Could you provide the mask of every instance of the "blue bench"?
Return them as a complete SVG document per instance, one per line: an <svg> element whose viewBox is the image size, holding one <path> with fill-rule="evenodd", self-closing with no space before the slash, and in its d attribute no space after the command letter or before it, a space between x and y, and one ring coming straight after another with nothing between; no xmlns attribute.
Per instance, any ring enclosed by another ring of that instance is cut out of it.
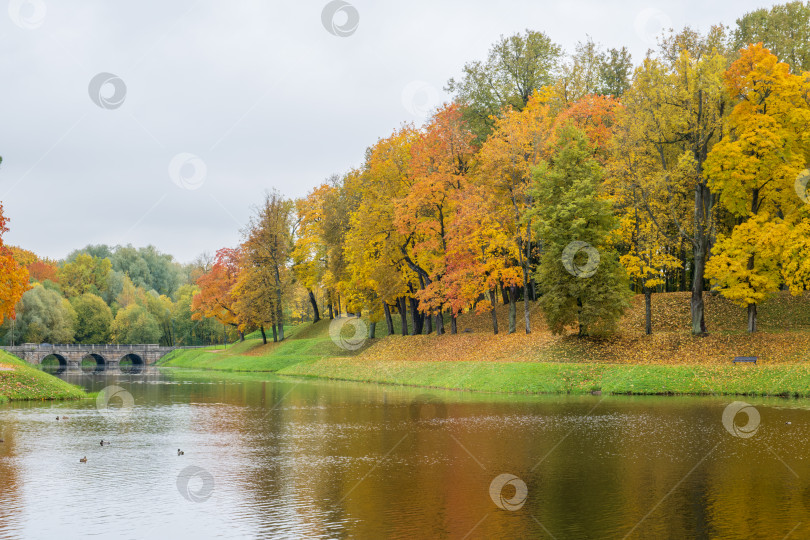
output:
<svg viewBox="0 0 810 540"><path fill-rule="evenodd" d="M747 363L752 363L756 364L758 357L741 356L739 357L735 357L733 361L734 364L742 362Z"/></svg>

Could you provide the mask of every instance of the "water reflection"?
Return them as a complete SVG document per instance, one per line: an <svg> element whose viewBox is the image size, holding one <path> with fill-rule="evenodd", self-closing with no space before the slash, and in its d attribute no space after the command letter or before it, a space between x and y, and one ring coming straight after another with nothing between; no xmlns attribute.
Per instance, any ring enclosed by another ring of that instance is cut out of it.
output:
<svg viewBox="0 0 810 540"><path fill-rule="evenodd" d="M230 375L146 368L142 374L67 372L62 377L96 392L117 385L134 399L127 415L101 414L94 399L78 403L24 403L0 407L0 513L0 536L31 537L93 535L140 538L175 534L181 537L444 538L545 537L567 538L728 537L810 537L810 468L805 449L810 439L808 401L749 400L761 416L757 432L750 438L734 437L721 420L731 399L711 398L522 397L481 395L342 383L278 379L268 375ZM509 475L503 484L492 484L501 475Z"/></svg>

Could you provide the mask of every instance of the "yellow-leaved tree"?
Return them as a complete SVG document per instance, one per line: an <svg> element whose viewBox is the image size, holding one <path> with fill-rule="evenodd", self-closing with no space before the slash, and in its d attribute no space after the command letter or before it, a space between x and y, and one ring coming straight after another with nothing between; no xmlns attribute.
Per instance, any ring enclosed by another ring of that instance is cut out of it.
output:
<svg viewBox="0 0 810 540"><path fill-rule="evenodd" d="M729 235L719 235L705 272L722 295L748 310L748 332L756 332L757 305L778 289L781 284L779 266L788 229L798 218L802 201L794 189L796 179L806 166L810 114L805 91L806 83L802 77L790 73L790 67L779 60L759 43L741 51L740 58L731 65L724 77L729 96L737 102L728 120L725 137L715 145L707 159L706 171L712 191L718 194L721 206L739 221Z"/></svg>

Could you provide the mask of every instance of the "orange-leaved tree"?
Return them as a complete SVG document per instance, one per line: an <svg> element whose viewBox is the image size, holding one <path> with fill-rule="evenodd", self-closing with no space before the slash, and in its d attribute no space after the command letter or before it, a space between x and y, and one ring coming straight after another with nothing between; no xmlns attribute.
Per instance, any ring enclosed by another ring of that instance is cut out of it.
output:
<svg viewBox="0 0 810 540"><path fill-rule="evenodd" d="M505 228L517 248L511 252L516 256L512 264L521 270L521 279L502 283L502 287L510 289L510 332L514 331L514 321L516 286L522 282L523 290L525 332L530 334L529 303L529 280L534 271L534 248L537 242L532 237L532 220L530 212L534 205L530 188L532 184L532 169L541 162L547 150L546 146L552 131L553 120L548 105L542 104L540 95L536 91L522 111L506 110L495 122L495 129L483 145L478 155L477 183L492 191L499 204L492 209L498 214L495 221Z"/></svg>
<svg viewBox="0 0 810 540"><path fill-rule="evenodd" d="M230 248L222 248L216 252L215 261L210 271L204 274L196 281L200 290L193 296L191 306L193 312L192 320L201 320L205 317L215 318L223 324L231 326L239 330L241 340L245 338L240 329L240 322L234 306L235 299L232 293L239 274L239 250Z"/></svg>
<svg viewBox="0 0 810 540"><path fill-rule="evenodd" d="M12 250L4 245L2 237L9 230L7 225L8 220L3 213L3 207L0 202L0 324L6 317L15 318L15 307L22 297L23 293L29 288L28 281L28 270L15 260Z"/></svg>
<svg viewBox="0 0 810 540"><path fill-rule="evenodd" d="M474 135L463 120L460 108L456 103L443 107L436 113L412 147L411 173L413 178L413 184L406 196L395 201L395 223L400 233L414 238L411 251L414 266L424 270L426 275L420 276L424 286L416 295L420 311L436 318L436 331L438 335L444 333L443 313L448 304L441 281L445 273L448 242L448 231L458 193L466 187L466 178L475 149L473 145ZM457 333L455 314L451 311L451 333Z"/></svg>

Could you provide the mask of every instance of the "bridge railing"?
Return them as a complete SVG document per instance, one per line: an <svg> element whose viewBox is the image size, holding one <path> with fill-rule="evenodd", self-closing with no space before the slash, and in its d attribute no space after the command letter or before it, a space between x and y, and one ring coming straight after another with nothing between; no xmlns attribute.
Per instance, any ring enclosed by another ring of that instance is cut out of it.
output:
<svg viewBox="0 0 810 540"><path fill-rule="evenodd" d="M25 343L20 345L8 346L0 346L0 349L7 350L11 349L32 351L51 350L131 350L129 351L156 350L194 349L210 347L210 345L190 346L162 346L158 344L41 344Z"/></svg>

